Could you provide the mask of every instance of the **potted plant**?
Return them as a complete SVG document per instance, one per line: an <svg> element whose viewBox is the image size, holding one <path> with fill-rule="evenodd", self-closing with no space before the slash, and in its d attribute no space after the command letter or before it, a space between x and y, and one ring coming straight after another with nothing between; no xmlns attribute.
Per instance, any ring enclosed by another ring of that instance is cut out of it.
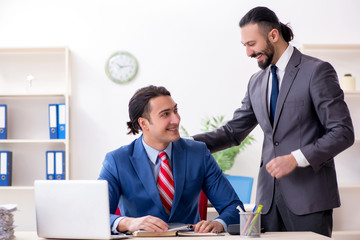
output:
<svg viewBox="0 0 360 240"><path fill-rule="evenodd" d="M253 136L252 135L248 135L242 142L240 145L229 148L212 154L213 156L224 173L233 167L235 161L235 157L248 146L252 144L255 140ZM206 132L214 130L224 125L225 124L224 117L222 114L221 116L217 116L209 118L203 119L201 123L202 127L201 131ZM190 136L186 129L182 126L180 126L181 134L181 135L185 137L189 137Z"/></svg>

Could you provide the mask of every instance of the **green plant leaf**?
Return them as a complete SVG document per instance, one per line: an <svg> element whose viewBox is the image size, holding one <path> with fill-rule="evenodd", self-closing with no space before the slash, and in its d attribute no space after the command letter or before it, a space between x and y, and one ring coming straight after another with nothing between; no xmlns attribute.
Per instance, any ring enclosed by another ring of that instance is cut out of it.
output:
<svg viewBox="0 0 360 240"><path fill-rule="evenodd" d="M242 151L243 151L255 141L254 137L252 135L248 135L241 143L240 145L229 148L212 154L219 166L222 170L224 172L232 168L234 164L236 156ZM220 116L216 116L209 118L202 119L201 124L202 126L201 131L206 132L217 129L218 128L224 125L225 125L224 117L225 116L221 115ZM189 137L190 135L189 134L183 126L180 126L181 132L182 132L181 136Z"/></svg>

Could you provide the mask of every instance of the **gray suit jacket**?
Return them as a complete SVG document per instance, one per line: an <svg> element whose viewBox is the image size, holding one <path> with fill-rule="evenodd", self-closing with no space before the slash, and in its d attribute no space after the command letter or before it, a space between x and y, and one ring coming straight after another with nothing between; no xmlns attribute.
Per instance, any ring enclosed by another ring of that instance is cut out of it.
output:
<svg viewBox="0 0 360 240"><path fill-rule="evenodd" d="M297 215L301 215L339 207L340 203L334 161L336 155L353 144L354 140L353 126L348 108L344 100L344 95L339 85L336 72L330 64L315 58L302 54L295 48L293 54L286 68L278 98L273 127L271 126L268 113L267 92L267 85L270 72L269 68L260 71L253 75L249 82L246 95L242 102L242 106L234 112L233 118L226 125L215 131L194 136L195 140L205 142L211 151L215 152L238 144L259 124L264 133L264 138L257 190L256 203L264 205L262 212L266 214L270 207L273 199L274 179L266 170L265 165L275 157L289 154L295 150L300 149L311 165L307 167L297 167L291 174L279 179L280 189L289 209Z"/></svg>

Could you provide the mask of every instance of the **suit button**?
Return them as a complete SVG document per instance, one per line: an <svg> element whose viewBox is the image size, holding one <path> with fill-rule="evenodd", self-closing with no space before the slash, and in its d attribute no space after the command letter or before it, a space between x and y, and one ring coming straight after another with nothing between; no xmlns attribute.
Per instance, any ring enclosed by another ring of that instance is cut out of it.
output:
<svg viewBox="0 0 360 240"><path fill-rule="evenodd" d="M279 144L278 140L277 142L276 140L274 143L275 146L278 146Z"/></svg>

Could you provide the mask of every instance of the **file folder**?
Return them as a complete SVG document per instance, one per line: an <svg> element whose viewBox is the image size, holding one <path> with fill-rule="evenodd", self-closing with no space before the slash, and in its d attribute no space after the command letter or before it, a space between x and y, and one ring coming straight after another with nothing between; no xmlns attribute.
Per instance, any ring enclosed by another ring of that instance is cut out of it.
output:
<svg viewBox="0 0 360 240"><path fill-rule="evenodd" d="M46 154L46 179L49 180L54 180L55 178L55 152L53 151L47 151Z"/></svg>
<svg viewBox="0 0 360 240"><path fill-rule="evenodd" d="M66 137L65 131L66 129L66 108L65 103L61 103L59 104L58 105L58 139L65 139Z"/></svg>
<svg viewBox="0 0 360 240"><path fill-rule="evenodd" d="M12 178L12 152L8 151L0 151L0 186L11 186Z"/></svg>
<svg viewBox="0 0 360 240"><path fill-rule="evenodd" d="M50 135L50 139L57 139L58 137L58 125L57 127L58 121L58 105L56 104L49 104L49 125Z"/></svg>
<svg viewBox="0 0 360 240"><path fill-rule="evenodd" d="M1 104L0 107L0 139L6 139L7 137L7 105Z"/></svg>
<svg viewBox="0 0 360 240"><path fill-rule="evenodd" d="M65 152L63 151L55 151L55 176L56 180L64 180L65 178Z"/></svg>

